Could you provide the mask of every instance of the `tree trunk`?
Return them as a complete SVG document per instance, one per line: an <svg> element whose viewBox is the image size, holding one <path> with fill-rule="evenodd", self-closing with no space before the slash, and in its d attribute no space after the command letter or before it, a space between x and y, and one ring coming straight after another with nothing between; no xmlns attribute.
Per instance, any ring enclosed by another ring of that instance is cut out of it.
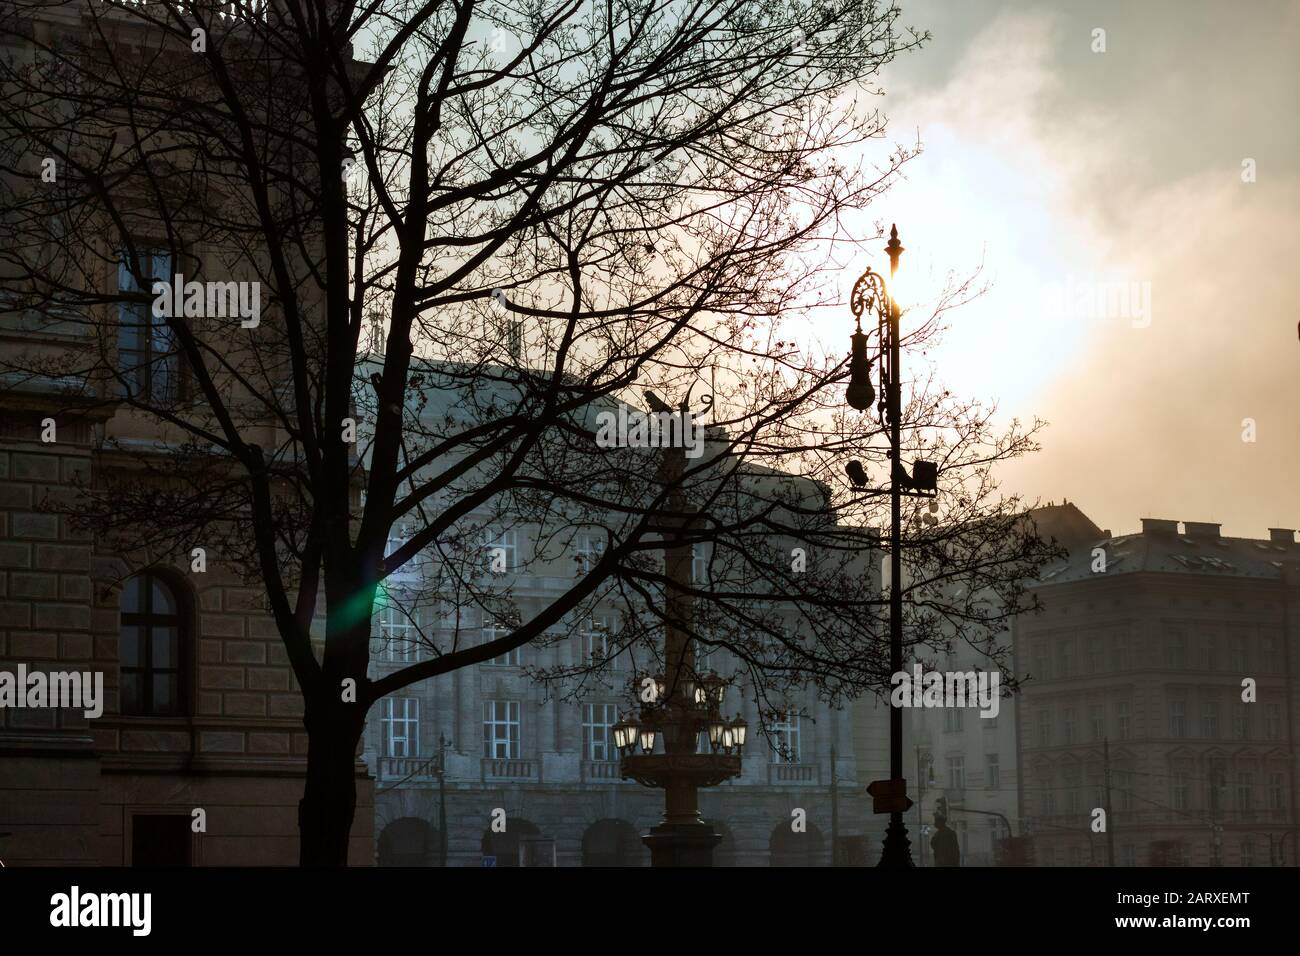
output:
<svg viewBox="0 0 1300 956"><path fill-rule="evenodd" d="M299 805L300 866L346 866L348 861L348 843L356 805L356 786L355 763L358 742L364 725L364 715L359 704L327 703L314 705L308 702L304 722L308 735L307 777L304 795Z"/></svg>

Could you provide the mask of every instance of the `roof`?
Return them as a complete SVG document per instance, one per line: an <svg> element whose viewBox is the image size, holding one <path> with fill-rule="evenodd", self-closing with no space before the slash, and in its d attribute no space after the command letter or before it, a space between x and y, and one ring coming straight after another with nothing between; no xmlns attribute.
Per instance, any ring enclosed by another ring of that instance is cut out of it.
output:
<svg viewBox="0 0 1300 956"><path fill-rule="evenodd" d="M1286 566L1300 567L1300 545L1283 540L1242 538L1219 536L1216 524L1184 522L1184 532L1177 529L1178 522L1145 519L1143 532L1119 536L1099 537L1069 545L1069 558L1048 566L1030 586L1096 579L1103 572L1094 572L1093 567L1098 557L1094 550L1100 548L1105 558L1105 576L1143 572L1235 579L1277 580L1281 578Z"/></svg>

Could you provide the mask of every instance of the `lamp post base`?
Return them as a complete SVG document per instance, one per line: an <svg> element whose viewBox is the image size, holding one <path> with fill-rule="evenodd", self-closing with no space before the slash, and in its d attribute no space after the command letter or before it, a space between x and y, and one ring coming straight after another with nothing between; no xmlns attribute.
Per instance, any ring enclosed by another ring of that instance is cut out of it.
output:
<svg viewBox="0 0 1300 956"><path fill-rule="evenodd" d="M914 865L910 853L910 841L908 840L906 827L901 813L891 813L890 820L883 843L882 854L878 866L893 868L910 868Z"/></svg>
<svg viewBox="0 0 1300 956"><path fill-rule="evenodd" d="M700 821L692 823L659 823L641 838L651 852L651 866L656 867L711 867L713 849L722 839L709 824Z"/></svg>

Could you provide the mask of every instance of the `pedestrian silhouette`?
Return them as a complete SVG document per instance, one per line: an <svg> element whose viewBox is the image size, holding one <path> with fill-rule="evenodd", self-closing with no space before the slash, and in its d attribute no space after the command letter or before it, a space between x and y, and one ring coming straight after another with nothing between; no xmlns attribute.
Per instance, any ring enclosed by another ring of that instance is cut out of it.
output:
<svg viewBox="0 0 1300 956"><path fill-rule="evenodd" d="M935 866L960 866L960 851L957 838L953 830L946 827L946 815L936 813L934 817L936 831L931 840L931 844Z"/></svg>

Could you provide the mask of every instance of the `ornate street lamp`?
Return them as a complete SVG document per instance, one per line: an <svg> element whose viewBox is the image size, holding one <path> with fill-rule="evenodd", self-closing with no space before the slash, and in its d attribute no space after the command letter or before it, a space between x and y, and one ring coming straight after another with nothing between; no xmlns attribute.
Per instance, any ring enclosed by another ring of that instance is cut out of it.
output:
<svg viewBox="0 0 1300 956"><path fill-rule="evenodd" d="M855 281L849 303L857 324L851 337L850 380L845 396L847 404L860 411L869 411L877 395L871 384L871 362L867 352L868 335L862 331L863 314L876 319L880 348L878 413L889 437L891 521L890 536L890 660L893 674L903 670L901 538L901 496L933 497L937 489L937 466L928 462L916 462L911 475L901 463L900 309L882 275L869 268ZM913 866L903 814L910 805L904 776L901 708L890 707L890 780L873 783L870 790L875 798L875 811L890 814L880 865L894 867ZM894 281L903 249L894 225L886 249L890 262L890 282ZM852 460L845 469L854 487L865 487L868 478L860 463Z"/></svg>
<svg viewBox="0 0 1300 956"><path fill-rule="evenodd" d="M727 723L720 713L727 685L717 674L697 675L693 639L686 625L694 619L691 577L693 518L680 482L686 465L684 447L664 448L658 477L667 490L665 516L656 529L662 534L666 587L664 592L665 672L651 678L655 692L651 701L641 700L636 734L629 733L630 720L615 729L615 739L630 743L621 749L620 776L666 791L664 819L643 836L654 866L709 866L720 836L703 820L699 810L698 789L716 785L741 774L745 729L742 719ZM645 396L655 412L672 410L650 392ZM700 735L706 735L710 746L700 753ZM656 738L662 739L662 752L654 752Z"/></svg>
<svg viewBox="0 0 1300 956"><path fill-rule="evenodd" d="M636 723L627 719L623 718L613 726L612 730L616 746L621 754L626 754L632 752L636 745L639 729Z"/></svg>

